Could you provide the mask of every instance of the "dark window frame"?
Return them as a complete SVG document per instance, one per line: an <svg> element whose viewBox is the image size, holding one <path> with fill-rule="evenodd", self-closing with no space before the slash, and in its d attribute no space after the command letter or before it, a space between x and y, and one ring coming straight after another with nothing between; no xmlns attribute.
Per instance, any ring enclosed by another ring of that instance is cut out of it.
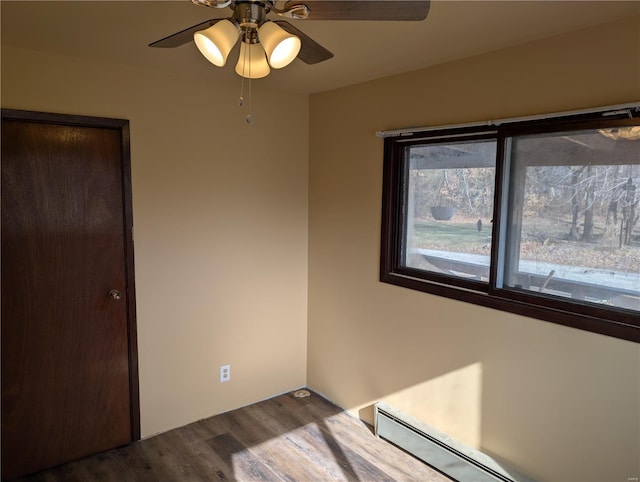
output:
<svg viewBox="0 0 640 482"><path fill-rule="evenodd" d="M386 283L575 328L640 343L640 314L632 310L602 307L594 304L496 286L499 256L499 231L504 223L503 208L507 184L505 146L508 138L516 136L542 134L575 130L613 128L639 124L640 108L632 106L626 110L617 109L614 113L604 110L578 115L557 116L540 120L506 122L496 125L435 129L384 138L384 156L382 210L380 270L380 281ZM480 283L404 266L402 261L404 249L403 237L406 186L405 151L407 146L428 144L434 142L482 139L496 138L497 143L496 174L494 194L494 209L489 283Z"/></svg>

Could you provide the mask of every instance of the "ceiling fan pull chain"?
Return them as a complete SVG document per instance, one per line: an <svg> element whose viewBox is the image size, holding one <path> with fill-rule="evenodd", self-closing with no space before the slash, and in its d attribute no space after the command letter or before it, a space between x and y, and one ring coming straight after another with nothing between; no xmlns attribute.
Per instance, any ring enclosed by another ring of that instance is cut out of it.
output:
<svg viewBox="0 0 640 482"><path fill-rule="evenodd" d="M251 51L249 51L249 67L248 90L248 101L249 113L246 118L246 122L250 125L253 123L252 108L252 84L251 65L252 67Z"/></svg>
<svg viewBox="0 0 640 482"><path fill-rule="evenodd" d="M249 113L246 118L247 124L251 125L253 122L252 109L251 102L252 94L251 89L252 85L251 80L251 58L249 52L249 61L247 64L247 52L245 49L243 55L241 52L242 58L238 60L242 60L242 71L243 75L241 75L241 88L239 100L239 107L243 107L245 103L244 90L245 78L247 79L248 85L247 101ZM248 74L249 75L245 76L245 69L247 69Z"/></svg>
<svg viewBox="0 0 640 482"><path fill-rule="evenodd" d="M246 120L247 124L251 125L253 123L252 108L252 82L250 77L248 80L248 87L249 95L248 99L249 113L246 118Z"/></svg>
<svg viewBox="0 0 640 482"><path fill-rule="evenodd" d="M241 77L241 90L239 100L239 105L241 108L244 104L244 82L245 78L243 74ZM246 51L243 52L241 48L240 56L241 54L242 56L242 64L243 62L242 70L244 74L244 69L246 65Z"/></svg>

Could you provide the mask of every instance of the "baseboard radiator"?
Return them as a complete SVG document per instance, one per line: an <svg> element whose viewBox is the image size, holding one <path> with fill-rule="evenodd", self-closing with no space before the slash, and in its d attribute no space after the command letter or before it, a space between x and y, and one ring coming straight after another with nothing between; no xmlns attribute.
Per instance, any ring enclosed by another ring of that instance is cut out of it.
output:
<svg viewBox="0 0 640 482"><path fill-rule="evenodd" d="M487 455L466 446L425 424L418 421L383 402L379 402L374 405L374 419L376 435L392 443L418 458L454 480L461 482L531 482L529 478L510 470Z"/></svg>

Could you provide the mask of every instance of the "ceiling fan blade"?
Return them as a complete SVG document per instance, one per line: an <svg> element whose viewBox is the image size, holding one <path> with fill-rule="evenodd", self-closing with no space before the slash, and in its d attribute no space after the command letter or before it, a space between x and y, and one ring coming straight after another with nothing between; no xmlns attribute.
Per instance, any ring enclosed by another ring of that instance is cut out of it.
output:
<svg viewBox="0 0 640 482"><path fill-rule="evenodd" d="M315 64L329 59L333 57L333 53L332 53L323 47L301 31L288 22L281 20L276 20L275 22L286 31L299 37L301 41L301 48L297 58L308 64Z"/></svg>
<svg viewBox="0 0 640 482"><path fill-rule="evenodd" d="M191 41L193 41L193 36L195 32L206 29L223 19L211 19L193 26L156 41L149 44L150 47L163 48L173 48L178 47Z"/></svg>
<svg viewBox="0 0 640 482"><path fill-rule="evenodd" d="M396 21L418 21L423 20L427 17L430 6L430 0L289 0L285 5L285 9L298 4L305 4L310 11L307 20L364 20L383 21L387 20Z"/></svg>

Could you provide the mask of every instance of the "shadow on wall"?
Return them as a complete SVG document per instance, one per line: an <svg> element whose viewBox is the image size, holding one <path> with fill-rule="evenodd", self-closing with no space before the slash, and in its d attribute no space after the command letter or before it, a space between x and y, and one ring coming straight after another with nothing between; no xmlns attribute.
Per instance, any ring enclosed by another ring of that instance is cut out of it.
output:
<svg viewBox="0 0 640 482"><path fill-rule="evenodd" d="M635 475L640 434L637 430L640 414L631 419L616 414L631 414L638 405L638 394L633 394L633 386L625 394L614 377L604 378L595 365L588 377L564 366L555 366L543 356L527 356L526 350L537 351L536 345L522 350L522 358L537 360L533 363L507 363L495 360L475 362L389 394L383 394L373 402L357 407L359 418L371 423L374 418L374 403L380 401L454 440L491 458L516 480L559 480L572 481L631 480ZM584 391L582 386L593 382L599 379L603 394L592 396L590 400L578 403L571 397L572 391ZM617 436L634 442L623 452L613 442ZM532 431L539 435L531 438Z"/></svg>
<svg viewBox="0 0 640 482"><path fill-rule="evenodd" d="M477 362L383 397L381 400L393 407L443 432L466 445L475 449L481 449L482 411L482 383L483 375L481 362ZM361 415L366 415L366 420L373 420L373 405L369 405Z"/></svg>
<svg viewBox="0 0 640 482"><path fill-rule="evenodd" d="M500 480L487 474L500 474L504 479L522 482L534 482L530 478L513 469L506 461L491 457L481 451L482 392L483 382L482 364L478 362L384 397L380 405L382 412L381 427L376 420L375 432L397 445L456 480L474 480L474 476L481 476L483 480ZM366 419L375 418L376 403L359 409L359 417ZM447 428L448 434L436 429L435 425ZM478 472L474 464L488 470ZM431 423L422 423L427 419Z"/></svg>

